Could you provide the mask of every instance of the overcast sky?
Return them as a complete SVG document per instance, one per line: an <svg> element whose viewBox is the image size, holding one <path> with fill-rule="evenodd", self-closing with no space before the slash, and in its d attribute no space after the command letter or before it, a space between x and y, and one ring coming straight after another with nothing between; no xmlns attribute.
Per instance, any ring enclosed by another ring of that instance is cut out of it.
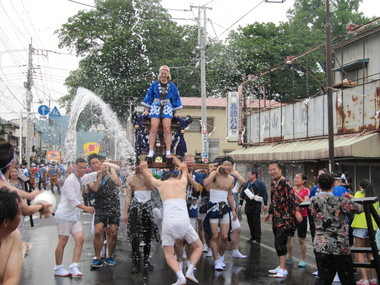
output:
<svg viewBox="0 0 380 285"><path fill-rule="evenodd" d="M48 105L50 100L51 108L57 105L56 100L67 93L63 83L70 71L76 69L78 65L78 59L68 51L58 49L58 40L54 32L79 10L92 8L85 6L94 4L93 0L74 0L83 4L80 4L67 0L0 0L0 117L8 119L18 117L25 97L25 91L23 84L26 80L26 74L28 58L27 53L28 45L32 42L37 54L33 55L34 77L33 93L34 99L33 109L35 112L41 103ZM190 9L191 5L196 6L205 5L210 8L207 12L208 23L207 28L209 35L222 39L226 37L230 30L254 22L274 22L287 21L286 12L293 4L294 0L287 0L283 3L267 3L263 0L208 0L204 1L172 0L162 0L163 7L167 8L172 17L182 24L195 24L194 20L198 13L197 9ZM364 0L360 9L367 17L380 16L380 0ZM65 110L60 110L63 114Z"/></svg>

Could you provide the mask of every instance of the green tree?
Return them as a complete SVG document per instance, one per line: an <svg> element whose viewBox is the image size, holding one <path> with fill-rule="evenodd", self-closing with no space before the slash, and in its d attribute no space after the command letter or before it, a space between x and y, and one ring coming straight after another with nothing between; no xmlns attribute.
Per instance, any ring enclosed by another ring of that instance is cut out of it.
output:
<svg viewBox="0 0 380 285"><path fill-rule="evenodd" d="M245 77L240 78L244 80L250 75L255 80L249 80L244 84L245 90L249 93L246 95L258 98L263 98L264 96L269 99L273 99L285 101L290 97L295 97L299 88L302 86L302 73L298 72L294 64L289 65L285 64L287 56L293 55L292 47L287 40L289 28L288 24L277 25L273 23L254 23L241 28L236 32L231 32L229 38L231 55L237 63L238 68ZM273 71L265 73L273 67ZM262 91L265 90L265 95ZM261 74L266 73L266 75Z"/></svg>
<svg viewBox="0 0 380 285"><path fill-rule="evenodd" d="M81 11L72 17L57 31L60 41L60 47L67 47L75 51L78 56L84 57L80 62L78 69L72 72L66 81L70 94L63 98L63 102L69 102L73 96L77 87L82 86L89 89L98 94L110 105L121 118L127 114L130 103L135 104L143 98L152 80L155 80L159 66L165 64L171 66L185 66L190 69L195 56L193 49L196 45L196 32L194 28L178 26L175 22L171 21L170 17L162 7L159 0L97 0L96 9L89 11ZM181 86L187 92L192 89L186 81Z"/></svg>
<svg viewBox="0 0 380 285"><path fill-rule="evenodd" d="M289 22L277 24L271 23L264 24L254 23L238 29L229 34L229 45L230 55L237 62L238 74L245 78L249 75L258 76L253 80L248 80L245 86L246 94L258 98L263 98L262 86L266 87L266 98L287 102L297 98L301 98L313 95L321 91L325 85L325 54L324 50L325 34L324 28L326 19L325 1L317 0L296 0L293 8L288 11ZM332 35L341 41L343 37L336 37L344 34L349 23L362 24L368 20L358 10L361 0L332 0L331 2L335 7L331 13ZM315 51L302 55L307 51L319 45L321 46ZM291 59L297 57L295 61Z"/></svg>
<svg viewBox="0 0 380 285"><path fill-rule="evenodd" d="M299 28L305 29L307 26L309 31L311 31L320 38L324 39L324 32L326 20L326 10L325 1L317 0L296 0L293 7L288 12L288 17L291 24L295 25ZM330 9L332 29L332 37L336 37L345 33L348 25L351 22L358 25L363 24L369 20L359 11L359 7L362 0L330 0L331 5Z"/></svg>
<svg viewBox="0 0 380 285"><path fill-rule="evenodd" d="M307 0L296 0L293 8L288 11L290 28L292 32L289 39L305 50L312 48L312 47L325 42L325 34L326 10L325 1ZM330 0L330 19L332 30L333 45L345 39L347 28L350 23L361 25L369 21L362 13L358 11L361 0ZM320 49L319 53L312 56L312 61L317 63L318 67L324 71L325 71L325 61L324 50Z"/></svg>

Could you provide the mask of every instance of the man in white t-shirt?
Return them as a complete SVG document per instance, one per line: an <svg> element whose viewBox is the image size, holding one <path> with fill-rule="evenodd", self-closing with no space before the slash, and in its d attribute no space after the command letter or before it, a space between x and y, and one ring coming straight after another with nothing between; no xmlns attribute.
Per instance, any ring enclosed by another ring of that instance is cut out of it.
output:
<svg viewBox="0 0 380 285"><path fill-rule="evenodd" d="M78 270L78 263L82 250L84 239L84 233L80 219L81 209L91 214L95 211L93 207L85 206L82 202L82 193L83 187L86 183L85 179L90 181L96 179L97 172L90 173L85 175L87 167L87 162L82 158L78 158L75 163L74 172L68 176L62 188L62 196L55 215L57 226L58 238L58 242L55 253L56 265L54 268L54 272L55 276L63 276L61 277L71 276L75 278L80 278L84 275ZM66 245L70 234L74 237L75 241L74 252L72 262L69 267L69 271L66 270L62 264L64 251Z"/></svg>

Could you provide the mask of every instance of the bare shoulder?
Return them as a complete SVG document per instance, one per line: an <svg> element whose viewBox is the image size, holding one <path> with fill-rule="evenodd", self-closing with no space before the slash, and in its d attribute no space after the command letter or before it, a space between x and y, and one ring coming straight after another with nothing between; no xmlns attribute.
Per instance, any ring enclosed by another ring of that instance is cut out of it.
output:
<svg viewBox="0 0 380 285"><path fill-rule="evenodd" d="M21 241L22 239L20 231L16 229L17 230L15 230L4 237L0 240L1 244L1 247L11 247L15 246L16 247L20 247L20 251L21 249Z"/></svg>

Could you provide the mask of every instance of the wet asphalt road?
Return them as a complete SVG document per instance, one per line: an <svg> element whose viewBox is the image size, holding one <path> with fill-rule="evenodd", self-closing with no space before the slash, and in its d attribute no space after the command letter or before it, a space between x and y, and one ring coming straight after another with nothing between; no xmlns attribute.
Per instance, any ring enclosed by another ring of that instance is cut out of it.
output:
<svg viewBox="0 0 380 285"><path fill-rule="evenodd" d="M91 260L94 255L92 236L90 229L91 214L82 214L82 220L85 231L85 241L79 267L84 275L80 280L66 277L54 277L53 270L55 263L54 254L57 241L57 234L54 219L34 219L35 227L31 228L28 220L25 224L25 240L31 242L32 245L28 254L24 260L22 276L20 284L76 285L89 284L153 284L171 284L176 282L176 276L166 265L162 248L158 243L153 242L151 252L151 261L155 271L147 273L131 274L130 245L125 236L126 227L123 223L120 228L118 242L114 257L117 263L116 267L105 266L95 270L90 269ZM269 276L267 271L278 266L278 259L273 246L273 236L270 224L262 224L262 242L261 246L250 244L245 241L249 238L249 232L244 213L243 215L240 251L244 254L249 256L245 259L236 259L231 256L232 251L229 247L225 255L226 269L222 272L216 272L213 268L212 258L203 256L197 266L195 277L199 280L199 284L289 284L306 285L315 283L315 279L312 275L316 268L309 235L307 239L308 243L307 256L308 265L305 269L297 268L298 259L300 255L298 241L294 242L294 265L287 265L289 274L286 279L275 279ZM74 240L70 237L64 256L64 265L67 270L71 262Z"/></svg>

